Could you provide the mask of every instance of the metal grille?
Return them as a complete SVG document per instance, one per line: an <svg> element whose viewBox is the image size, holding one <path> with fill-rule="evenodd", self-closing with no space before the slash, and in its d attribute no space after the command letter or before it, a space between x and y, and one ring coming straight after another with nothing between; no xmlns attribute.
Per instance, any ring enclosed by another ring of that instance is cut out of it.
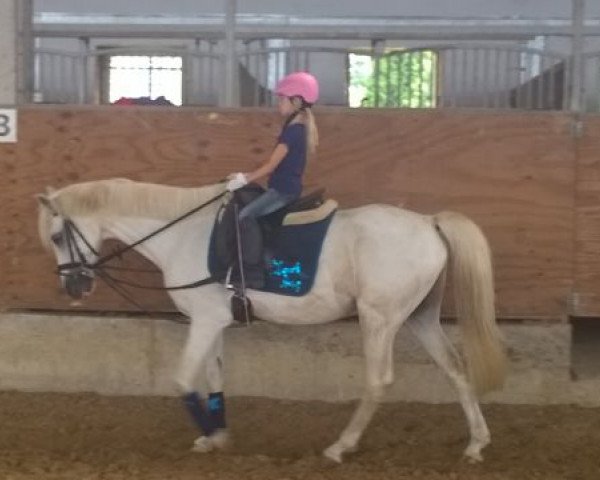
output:
<svg viewBox="0 0 600 480"><path fill-rule="evenodd" d="M586 93L584 100L585 101L586 110L592 112L600 112L600 52L595 52L584 55L584 80L590 87L590 91Z"/></svg>
<svg viewBox="0 0 600 480"><path fill-rule="evenodd" d="M372 58L374 65L374 72L371 82L373 99L367 98L362 105L377 107L430 108L436 106L436 92L438 87L437 68L438 59L435 51L424 49L407 50L390 52L380 57L376 56Z"/></svg>
<svg viewBox="0 0 600 480"><path fill-rule="evenodd" d="M520 47L479 45L452 45L434 48L438 54L439 73L438 78L439 91L437 102L438 107L513 108L531 110L559 110L566 108L565 101L567 97L567 76L570 69L570 61L568 56L550 52Z"/></svg>
<svg viewBox="0 0 600 480"><path fill-rule="evenodd" d="M34 85L33 100L42 103L86 103L86 54L73 53L50 49L36 49L34 57Z"/></svg>
<svg viewBox="0 0 600 480"><path fill-rule="evenodd" d="M328 103L347 105L347 66L348 56L353 50L336 48L320 47L294 47L260 48L256 48L250 43L246 43L243 53L239 56L240 70L240 89L241 105L246 106L270 106L277 102L273 91L277 81L290 72L299 70L314 71L328 68L333 73L330 78L332 83L338 91L336 95L329 96L339 99Z"/></svg>
<svg viewBox="0 0 600 480"><path fill-rule="evenodd" d="M390 52L377 56L371 51L339 48L286 46L264 49L265 41L241 42L238 51L240 96L241 106L267 106L275 103L272 91L276 82L285 74L295 70L311 70L324 80L324 104L348 105L348 89L350 85L349 55L368 56L373 63L371 99L364 106L398 108L430 108L467 107L496 109L559 110L568 108L568 96L574 87L570 82L572 61L569 55L515 46L481 45L468 44L434 46ZM153 49L125 48L95 50L81 53L49 49L35 49L34 101L46 103L95 103L105 85L101 84L102 58L108 55L174 55L183 57L182 88L184 105L218 105L223 93L224 63L222 44L217 41L197 41L194 48ZM584 55L584 80L588 86L585 96L585 106L588 111L600 111L600 51Z"/></svg>

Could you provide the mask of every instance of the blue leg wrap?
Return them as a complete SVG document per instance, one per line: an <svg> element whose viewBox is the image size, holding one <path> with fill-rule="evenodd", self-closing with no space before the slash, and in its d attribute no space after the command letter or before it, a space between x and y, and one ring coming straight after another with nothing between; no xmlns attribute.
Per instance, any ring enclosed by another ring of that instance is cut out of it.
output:
<svg viewBox="0 0 600 480"><path fill-rule="evenodd" d="M208 399L208 410L215 429L226 429L225 410L225 401L224 396L222 392L216 392L214 393L210 393Z"/></svg>
<svg viewBox="0 0 600 480"><path fill-rule="evenodd" d="M186 394L182 397L185 405L197 426L198 426L205 436L209 436L215 431L216 427L215 422L211 415L206 412L203 406L202 401L197 392L193 392Z"/></svg>

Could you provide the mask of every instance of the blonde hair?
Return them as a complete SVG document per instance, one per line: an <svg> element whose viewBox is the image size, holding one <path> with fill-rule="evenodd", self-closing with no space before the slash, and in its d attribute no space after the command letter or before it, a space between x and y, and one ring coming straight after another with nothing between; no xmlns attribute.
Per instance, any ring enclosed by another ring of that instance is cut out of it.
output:
<svg viewBox="0 0 600 480"><path fill-rule="evenodd" d="M303 118L306 128L308 153L316 153L316 149L319 143L319 136L314 114L311 107L304 103L304 107L299 111L303 114ZM290 100L294 106L299 110L303 105L302 97L294 97Z"/></svg>
<svg viewBox="0 0 600 480"><path fill-rule="evenodd" d="M307 141L308 151L311 153L315 153L317 147L319 142L319 138L318 129L316 124L315 117L310 107L308 107L304 110L305 112L305 117L307 133Z"/></svg>

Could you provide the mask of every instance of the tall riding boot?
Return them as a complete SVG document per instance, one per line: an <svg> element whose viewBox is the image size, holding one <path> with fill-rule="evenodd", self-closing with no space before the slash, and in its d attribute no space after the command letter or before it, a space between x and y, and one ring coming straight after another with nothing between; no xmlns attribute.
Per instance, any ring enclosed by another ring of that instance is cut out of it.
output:
<svg viewBox="0 0 600 480"><path fill-rule="evenodd" d="M246 218L240 222L240 229L245 283L247 288L259 289L264 287L265 279L265 271L263 259L263 242L261 229L256 219L252 218Z"/></svg>

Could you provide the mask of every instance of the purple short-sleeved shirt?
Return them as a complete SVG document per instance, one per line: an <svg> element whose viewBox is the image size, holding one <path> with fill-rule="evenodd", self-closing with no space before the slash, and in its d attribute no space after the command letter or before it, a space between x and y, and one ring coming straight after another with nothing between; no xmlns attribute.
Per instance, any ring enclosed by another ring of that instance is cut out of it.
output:
<svg viewBox="0 0 600 480"><path fill-rule="evenodd" d="M306 164L307 143L306 138L306 128L304 124L300 123L294 123L287 126L282 132L277 143L285 144L288 148L288 153L273 172L269 178L268 187L274 189L283 194L299 197L302 190L302 177Z"/></svg>

